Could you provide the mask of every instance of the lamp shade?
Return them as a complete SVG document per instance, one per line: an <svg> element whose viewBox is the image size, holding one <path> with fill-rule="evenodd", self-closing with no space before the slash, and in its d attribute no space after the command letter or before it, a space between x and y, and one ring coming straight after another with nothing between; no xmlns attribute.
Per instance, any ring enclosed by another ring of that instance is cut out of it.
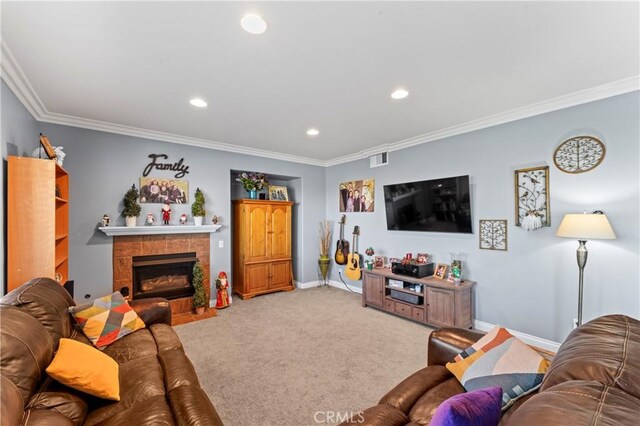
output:
<svg viewBox="0 0 640 426"><path fill-rule="evenodd" d="M563 219L557 231L556 235L561 237L572 238L580 240L603 239L616 239L616 236L605 214L566 214Z"/></svg>

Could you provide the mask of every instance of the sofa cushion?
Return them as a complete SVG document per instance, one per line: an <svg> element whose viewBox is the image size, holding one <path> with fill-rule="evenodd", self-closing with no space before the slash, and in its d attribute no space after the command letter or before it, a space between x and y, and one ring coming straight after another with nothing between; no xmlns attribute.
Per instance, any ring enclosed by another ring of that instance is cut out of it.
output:
<svg viewBox="0 0 640 426"><path fill-rule="evenodd" d="M455 362L447 363L446 367L455 375L465 388L468 391L494 386L500 386L503 390L503 410L511 405L519 398L533 391L539 387L549 364L548 360L509 333L505 328L496 327L470 347L454 358Z"/></svg>
<svg viewBox="0 0 640 426"><path fill-rule="evenodd" d="M71 392L65 391L45 391L36 393L28 405L26 409L39 410L52 410L67 417L74 425L81 425L85 419L88 409L88 405L85 399Z"/></svg>
<svg viewBox="0 0 640 426"><path fill-rule="evenodd" d="M20 423L24 413L24 401L22 395L16 385L7 378L3 376L0 376L0 425L16 425Z"/></svg>
<svg viewBox="0 0 640 426"><path fill-rule="evenodd" d="M361 412L355 413L348 420L340 424L343 425L355 425L378 426L405 426L408 422L406 415L398 409L389 405L381 404L369 408Z"/></svg>
<svg viewBox="0 0 640 426"><path fill-rule="evenodd" d="M545 390L553 387L560 383L572 380L594 380L610 386L617 387L640 399L640 357L636 354L640 353L640 321L623 315L610 315L595 319L573 330L560 348L542 383L541 390Z"/></svg>
<svg viewBox="0 0 640 426"><path fill-rule="evenodd" d="M538 425L570 426L581 425L638 425L638 414L640 410L640 400L620 389L594 381L569 381L537 393L502 420L500 424L505 426Z"/></svg>
<svg viewBox="0 0 640 426"><path fill-rule="evenodd" d="M116 401L120 400L119 371L118 365L112 358L93 347L70 339L64 338L60 340L58 349L51 364L46 368L46 372L57 381L74 389L99 397Z"/></svg>
<svg viewBox="0 0 640 426"><path fill-rule="evenodd" d="M72 420L60 413L52 409L32 409L25 412L21 426L75 426Z"/></svg>
<svg viewBox="0 0 640 426"><path fill-rule="evenodd" d="M0 374L15 384L25 402L30 400L41 380L47 375L43 371L53 358L53 339L44 327L33 317L26 312L13 306L3 305L0 309L0 362Z"/></svg>
<svg viewBox="0 0 640 426"><path fill-rule="evenodd" d="M78 306L70 307L69 311L73 316L81 330L92 342L97 347L101 349L106 347L117 340L137 330L145 327L144 323L119 292L115 292L110 295L98 298L88 303Z"/></svg>
<svg viewBox="0 0 640 426"><path fill-rule="evenodd" d="M156 343L152 334L148 329L141 329L120 339L113 343L102 351L111 357L120 364L142 357L155 356L158 352Z"/></svg>
<svg viewBox="0 0 640 426"><path fill-rule="evenodd" d="M447 380L426 391L414 405L408 415L410 421L419 424L429 424L438 406L451 397L465 392L464 388L454 376L451 374Z"/></svg>
<svg viewBox="0 0 640 426"><path fill-rule="evenodd" d="M36 278L11 291L0 299L0 303L6 305L11 305L23 310L38 320L51 336L56 349L60 338L68 338L74 329L68 313L68 308L75 305L75 303L67 291L57 282L49 278Z"/></svg>
<svg viewBox="0 0 640 426"><path fill-rule="evenodd" d="M500 387L490 387L492 388L481 389L453 396L442 403L437 409L430 423L431 426L496 426L500 420L501 412L502 390Z"/></svg>
<svg viewBox="0 0 640 426"><path fill-rule="evenodd" d="M207 395L199 386L184 385L175 388L169 392L168 397L171 407L176 418L179 419L179 424L190 425L196 425L205 424L208 426L221 426L222 422Z"/></svg>

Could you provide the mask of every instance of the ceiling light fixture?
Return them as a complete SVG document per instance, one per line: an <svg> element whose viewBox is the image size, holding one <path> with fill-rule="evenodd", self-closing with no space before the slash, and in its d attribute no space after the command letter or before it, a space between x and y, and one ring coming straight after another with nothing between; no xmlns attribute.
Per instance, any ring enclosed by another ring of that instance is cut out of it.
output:
<svg viewBox="0 0 640 426"><path fill-rule="evenodd" d="M409 92L407 90L403 89L396 89L395 91L391 93L391 98L396 99L402 99L406 98L409 94Z"/></svg>
<svg viewBox="0 0 640 426"><path fill-rule="evenodd" d="M306 133L307 135L312 136L318 136L320 132L318 131L320 130L313 128L311 128L306 131Z"/></svg>
<svg viewBox="0 0 640 426"><path fill-rule="evenodd" d="M198 98L194 98L190 100L190 104L193 106L200 108L203 108L207 106L207 102L202 99Z"/></svg>
<svg viewBox="0 0 640 426"><path fill-rule="evenodd" d="M243 16L240 22L243 29L249 33L254 34L261 34L265 32L267 28L267 24L261 16L254 14L248 14Z"/></svg>

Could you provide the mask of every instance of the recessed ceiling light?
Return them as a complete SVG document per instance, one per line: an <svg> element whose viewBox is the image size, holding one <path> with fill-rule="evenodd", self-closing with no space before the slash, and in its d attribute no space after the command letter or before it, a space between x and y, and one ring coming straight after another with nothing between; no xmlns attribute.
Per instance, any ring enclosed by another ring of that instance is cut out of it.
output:
<svg viewBox="0 0 640 426"><path fill-rule="evenodd" d="M261 34L265 32L267 28L267 24L266 23L261 16L254 14L246 14L241 20L241 25L244 30L252 34Z"/></svg>
<svg viewBox="0 0 640 426"><path fill-rule="evenodd" d="M306 131L306 132L307 135L312 136L316 136L320 134L319 130L314 128L311 128Z"/></svg>
<svg viewBox="0 0 640 426"><path fill-rule="evenodd" d="M203 108L207 106L207 102L202 99L198 98L194 98L190 100L190 104L194 106L199 108Z"/></svg>
<svg viewBox="0 0 640 426"><path fill-rule="evenodd" d="M409 92L407 90L403 89L397 89L391 94L391 98L396 99L402 99L406 98L409 94Z"/></svg>

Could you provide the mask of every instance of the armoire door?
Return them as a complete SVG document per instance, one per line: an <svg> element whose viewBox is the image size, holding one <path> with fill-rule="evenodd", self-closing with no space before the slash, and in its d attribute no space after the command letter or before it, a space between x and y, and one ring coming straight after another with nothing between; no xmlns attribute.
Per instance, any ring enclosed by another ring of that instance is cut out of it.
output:
<svg viewBox="0 0 640 426"><path fill-rule="evenodd" d="M245 251L245 262L251 262L268 260L270 255L268 246L269 242L268 218L269 207L264 205L256 205L250 204L245 206L245 221L246 229L244 241Z"/></svg>
<svg viewBox="0 0 640 426"><path fill-rule="evenodd" d="M261 263L259 264L245 265L245 288L248 293L251 293L265 291L269 289L269 275L270 263Z"/></svg>
<svg viewBox="0 0 640 426"><path fill-rule="evenodd" d="M291 258L291 207L288 205L283 206L275 205L270 205L270 228L269 233L272 259L285 258Z"/></svg>
<svg viewBox="0 0 640 426"><path fill-rule="evenodd" d="M285 261L275 261L271 263L270 282L270 289L275 289L279 288L290 287L292 278L291 275L291 261L287 260Z"/></svg>

